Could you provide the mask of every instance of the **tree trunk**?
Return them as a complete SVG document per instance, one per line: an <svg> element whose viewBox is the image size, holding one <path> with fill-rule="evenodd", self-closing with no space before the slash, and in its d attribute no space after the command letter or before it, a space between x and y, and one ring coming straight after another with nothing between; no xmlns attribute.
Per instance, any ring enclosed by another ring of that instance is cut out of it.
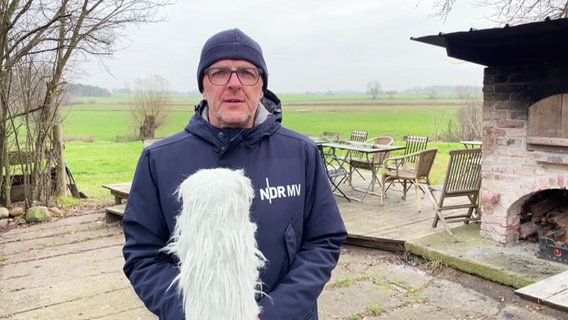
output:
<svg viewBox="0 0 568 320"><path fill-rule="evenodd" d="M142 125L139 129L140 130L139 134L141 139L154 138L156 126L155 116L151 115L146 115L144 121Z"/></svg>
<svg viewBox="0 0 568 320"><path fill-rule="evenodd" d="M58 160L55 164L56 179L55 194L56 196L65 197L67 196L67 180L65 166L64 147L63 134L62 129L60 124L53 126L53 152L59 156Z"/></svg>

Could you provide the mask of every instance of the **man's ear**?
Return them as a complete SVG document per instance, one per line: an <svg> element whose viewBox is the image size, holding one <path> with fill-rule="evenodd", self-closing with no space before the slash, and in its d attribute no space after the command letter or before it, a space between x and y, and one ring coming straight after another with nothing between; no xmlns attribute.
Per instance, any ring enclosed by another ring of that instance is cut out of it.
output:
<svg viewBox="0 0 568 320"><path fill-rule="evenodd" d="M205 100L207 100L207 95L205 91L203 91L202 95L202 99Z"/></svg>

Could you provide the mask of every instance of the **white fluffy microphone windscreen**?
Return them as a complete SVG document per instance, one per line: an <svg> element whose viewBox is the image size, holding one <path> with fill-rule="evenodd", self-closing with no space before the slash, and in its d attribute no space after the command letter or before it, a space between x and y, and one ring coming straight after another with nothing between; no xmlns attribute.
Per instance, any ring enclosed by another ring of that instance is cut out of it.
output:
<svg viewBox="0 0 568 320"><path fill-rule="evenodd" d="M243 171L220 168L199 170L181 183L176 194L182 203L182 210L177 218L173 235L163 251L178 256L180 273L173 282L182 298L186 319L194 320L254 320L261 311L256 301L257 297L262 294L259 273L266 261L264 256L258 249L255 234L257 226L250 218L250 208L254 195L250 179L245 176Z"/></svg>

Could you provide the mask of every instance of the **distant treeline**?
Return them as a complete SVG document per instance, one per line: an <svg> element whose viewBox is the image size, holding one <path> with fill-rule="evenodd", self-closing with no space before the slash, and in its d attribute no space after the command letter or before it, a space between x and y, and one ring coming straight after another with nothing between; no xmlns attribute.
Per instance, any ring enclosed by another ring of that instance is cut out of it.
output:
<svg viewBox="0 0 568 320"><path fill-rule="evenodd" d="M482 88L478 86L456 85L434 85L426 87L416 87L401 91L398 93L425 93L429 94L434 93L456 93L461 96L462 95L467 95L478 94L482 92Z"/></svg>
<svg viewBox="0 0 568 320"><path fill-rule="evenodd" d="M67 89L70 95L73 96L96 97L107 97L111 96L111 92L105 88L101 88L97 86L78 84L74 84L72 83L68 85Z"/></svg>
<svg viewBox="0 0 568 320"><path fill-rule="evenodd" d="M380 96L394 96L402 94L427 94L434 98L439 95L445 93L456 94L460 97L464 97L468 96L481 94L482 88L477 86L451 85L431 85L433 86L421 87L416 87L399 91L394 90L381 92ZM73 83L68 86L69 93L73 96L94 97L126 96L131 94L131 90L127 88L114 89L110 90L96 86L79 84L73 84ZM307 92L301 93L307 95L325 95L330 96L351 94L349 95L367 95L363 92L359 91L328 91L326 92ZM179 95L200 96L200 93L196 91L192 92L181 92L170 90L170 95L175 96ZM284 94L280 91L279 95Z"/></svg>
<svg viewBox="0 0 568 320"><path fill-rule="evenodd" d="M114 89L110 90L105 88L103 88L96 86L72 83L68 85L67 89L70 95L76 97L82 96L83 97L99 97L122 96L131 95L131 90L127 88ZM185 93L172 90L168 93L173 96L182 95L199 95L199 91Z"/></svg>

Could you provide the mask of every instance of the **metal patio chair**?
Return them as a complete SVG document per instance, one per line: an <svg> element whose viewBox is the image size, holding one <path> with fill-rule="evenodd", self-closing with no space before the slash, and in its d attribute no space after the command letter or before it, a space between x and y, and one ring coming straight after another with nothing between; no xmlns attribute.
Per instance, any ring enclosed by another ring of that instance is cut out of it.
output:
<svg viewBox="0 0 568 320"><path fill-rule="evenodd" d="M368 132L364 131L361 131L353 130L350 139L350 141L357 142L365 142L368 138Z"/></svg>
<svg viewBox="0 0 568 320"><path fill-rule="evenodd" d="M326 151L321 144L318 148L321 156L332 188L332 192L336 193L337 192L346 199L350 201L349 197L339 188L339 185L347 180L349 176L349 172L345 168L344 159L336 156L335 154L336 150L333 148L326 148Z"/></svg>
<svg viewBox="0 0 568 320"><path fill-rule="evenodd" d="M390 156L390 152L382 152L378 153L373 153L372 158L367 160L362 158L354 159L353 158L349 160L349 179L350 186L352 182L351 180L354 169L371 170L372 172L372 177L371 190L374 191L374 185L375 181L378 181L376 174L382 165L384 160ZM390 136L378 136L374 138L366 141L366 143L380 145L392 145L394 141L394 138Z"/></svg>
<svg viewBox="0 0 568 320"><path fill-rule="evenodd" d="M365 143L368 139L368 132L364 131L361 131L353 130L351 134L351 136L349 140L350 142L354 142ZM349 151L345 159L362 159L363 155L362 153L355 151ZM358 168L354 168L354 170L349 169L349 181L351 181L351 174L355 171L363 180L364 176L356 169Z"/></svg>
<svg viewBox="0 0 568 320"><path fill-rule="evenodd" d="M467 223L480 220L481 214L478 201L481 182L481 162L482 150L479 148L473 149L453 150L449 152L450 158L448 165L444 183L441 187L441 189L429 186L426 190L432 201L436 212L433 222L432 227L435 228L440 220L443 225L445 230L448 234L453 235L447 223L456 222L462 222ZM454 213L443 214L443 210L468 209L465 213ZM460 201L454 201L450 200L451 204L445 202L451 198L459 198ZM440 192L436 198L435 193Z"/></svg>

